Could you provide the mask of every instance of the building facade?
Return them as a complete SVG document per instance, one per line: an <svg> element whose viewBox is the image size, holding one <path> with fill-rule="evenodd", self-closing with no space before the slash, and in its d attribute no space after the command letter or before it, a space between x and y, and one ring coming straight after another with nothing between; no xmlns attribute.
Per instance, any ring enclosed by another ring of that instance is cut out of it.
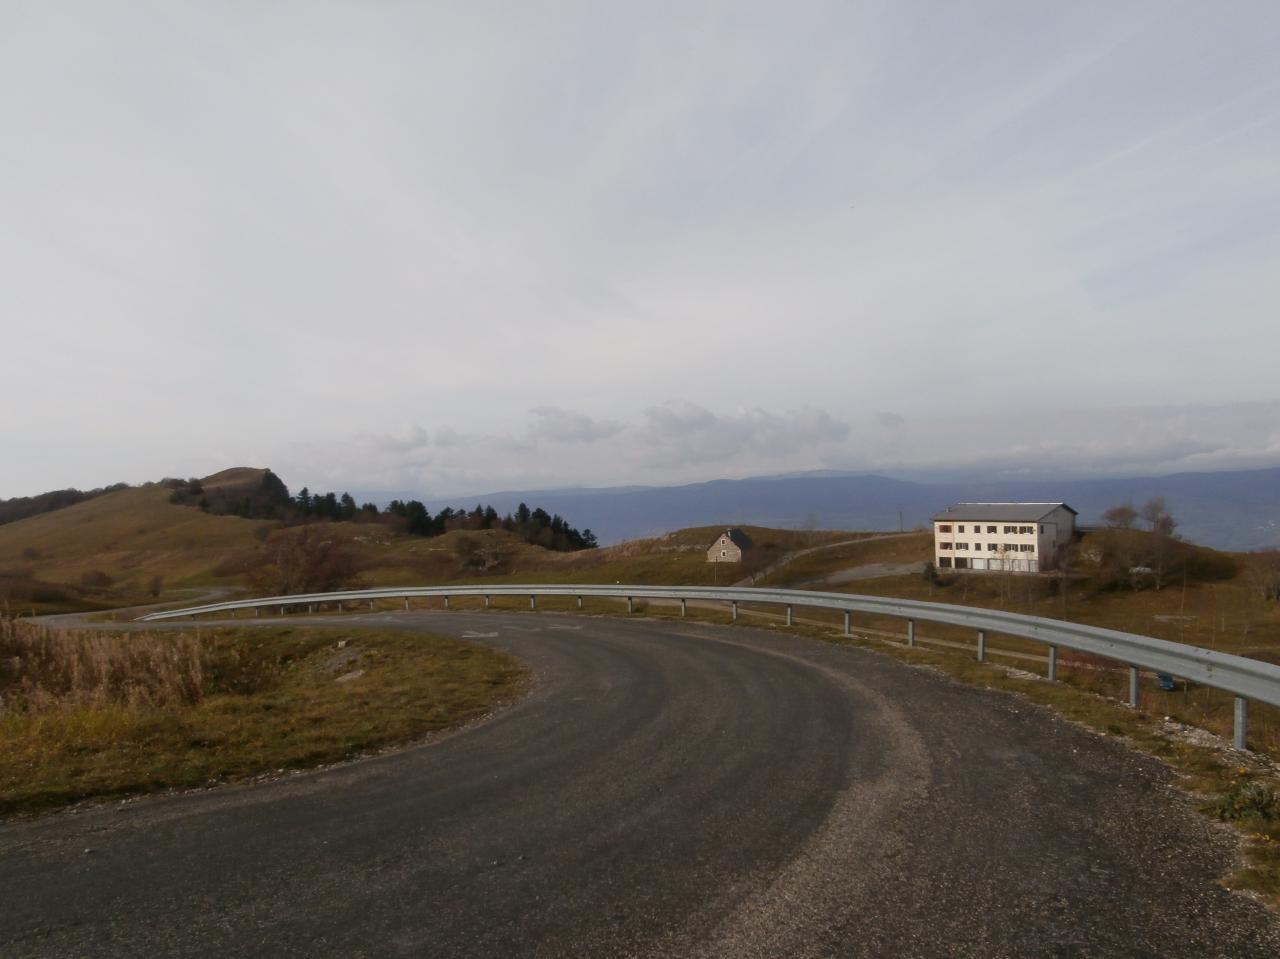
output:
<svg viewBox="0 0 1280 959"><path fill-rule="evenodd" d="M933 516L936 568L946 570L1041 572L1056 568L1075 533L1076 511L1064 503L961 503Z"/></svg>
<svg viewBox="0 0 1280 959"><path fill-rule="evenodd" d="M731 528L725 530L707 551L707 562L737 563L742 561L743 551L750 546L750 539L738 529Z"/></svg>

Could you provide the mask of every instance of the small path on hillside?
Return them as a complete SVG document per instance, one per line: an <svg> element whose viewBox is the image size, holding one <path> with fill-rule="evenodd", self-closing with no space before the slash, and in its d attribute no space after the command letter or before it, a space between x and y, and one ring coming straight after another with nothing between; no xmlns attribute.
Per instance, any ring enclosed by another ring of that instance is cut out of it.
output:
<svg viewBox="0 0 1280 959"><path fill-rule="evenodd" d="M921 574L927 565L924 560L908 563L870 563L835 571L824 576L794 584L796 586L825 585L841 585L856 581L893 576Z"/></svg>
<svg viewBox="0 0 1280 959"><path fill-rule="evenodd" d="M773 574L798 559L821 551L854 545L903 538L917 534L913 532L903 532L896 534L884 534L830 543L789 552L785 554L773 563L758 572L749 575L731 584L736 587L749 586L760 580Z"/></svg>

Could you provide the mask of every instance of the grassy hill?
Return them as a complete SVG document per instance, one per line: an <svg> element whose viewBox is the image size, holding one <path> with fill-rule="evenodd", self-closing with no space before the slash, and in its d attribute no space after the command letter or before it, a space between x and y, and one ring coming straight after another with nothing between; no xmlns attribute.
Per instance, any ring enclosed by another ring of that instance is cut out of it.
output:
<svg viewBox="0 0 1280 959"><path fill-rule="evenodd" d="M197 509L169 504L169 490L157 484L116 491L69 507L0 526L0 601L7 601L16 612L96 608L145 601L157 585L168 592L176 588L235 584L238 577L219 574L218 565L228 557L253 548L269 531L270 524L227 516L211 516Z"/></svg>

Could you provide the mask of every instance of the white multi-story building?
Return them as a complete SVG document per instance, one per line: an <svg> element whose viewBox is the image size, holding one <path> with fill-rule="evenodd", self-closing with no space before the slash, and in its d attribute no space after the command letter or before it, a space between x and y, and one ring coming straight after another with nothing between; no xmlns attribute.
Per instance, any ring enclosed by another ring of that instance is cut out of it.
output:
<svg viewBox="0 0 1280 959"><path fill-rule="evenodd" d="M933 516L935 543L935 564L937 568L988 571L1038 572L1055 568L1064 550L1074 536L1076 511L1064 503L961 503Z"/></svg>

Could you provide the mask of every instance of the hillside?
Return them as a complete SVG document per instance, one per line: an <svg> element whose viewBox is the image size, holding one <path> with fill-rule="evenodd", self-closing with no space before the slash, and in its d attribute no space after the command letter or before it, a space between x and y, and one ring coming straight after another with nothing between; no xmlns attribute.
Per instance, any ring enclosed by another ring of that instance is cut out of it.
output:
<svg viewBox="0 0 1280 959"><path fill-rule="evenodd" d="M253 549L267 531L268 524L226 516L211 516L197 509L170 504L170 491L157 484L115 491L75 505L0 526L0 602L7 601L17 610L35 609L96 608L147 599L157 588L169 590L180 587L210 586L229 581L217 573L218 564L229 555Z"/></svg>

